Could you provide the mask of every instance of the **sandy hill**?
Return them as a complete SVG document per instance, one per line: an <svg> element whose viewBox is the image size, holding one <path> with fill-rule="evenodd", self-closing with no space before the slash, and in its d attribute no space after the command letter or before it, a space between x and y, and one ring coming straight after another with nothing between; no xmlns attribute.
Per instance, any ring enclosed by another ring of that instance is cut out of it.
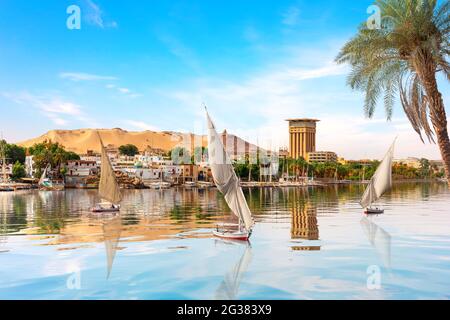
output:
<svg viewBox="0 0 450 320"><path fill-rule="evenodd" d="M197 145L207 146L207 136L202 136L165 131L164 132L144 131L140 132L126 131L119 128L114 129L88 129L66 130L52 130L36 138L17 143L24 147L30 147L36 143L40 143L46 140L50 140L58 143L64 146L66 150L75 152L79 154L85 154L87 150L100 151L100 147L98 137L96 132L98 131L103 141L104 145L116 148L126 144L132 144L137 146L141 152L149 148L163 150L167 152L182 144L187 149L190 143L192 151L194 144L194 140ZM238 145L247 143L240 138L227 134L227 141L238 139ZM233 148L231 144L227 144L227 151L233 153Z"/></svg>

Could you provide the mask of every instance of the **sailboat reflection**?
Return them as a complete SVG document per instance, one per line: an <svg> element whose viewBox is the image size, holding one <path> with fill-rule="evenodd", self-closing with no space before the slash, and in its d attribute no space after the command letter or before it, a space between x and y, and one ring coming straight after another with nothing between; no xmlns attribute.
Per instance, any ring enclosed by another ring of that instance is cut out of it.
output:
<svg viewBox="0 0 450 320"><path fill-rule="evenodd" d="M374 248L377 254L382 261L385 267L389 269L391 268L391 238L390 234L373 222L366 217L364 217L360 223L364 232L368 238L369 241Z"/></svg>
<svg viewBox="0 0 450 320"><path fill-rule="evenodd" d="M235 300L238 294L239 290L240 283L243 275L246 271L252 259L252 249L250 243L245 244L246 247L244 252L240 259L233 269L225 275L224 279L216 291L215 298L218 300ZM235 242L227 241L226 243L238 244ZM243 245L240 241L239 245Z"/></svg>
<svg viewBox="0 0 450 320"><path fill-rule="evenodd" d="M122 229L122 220L120 215L117 215L108 220L105 221L103 225L103 230L105 246L107 259L107 279L109 279L117 249Z"/></svg>

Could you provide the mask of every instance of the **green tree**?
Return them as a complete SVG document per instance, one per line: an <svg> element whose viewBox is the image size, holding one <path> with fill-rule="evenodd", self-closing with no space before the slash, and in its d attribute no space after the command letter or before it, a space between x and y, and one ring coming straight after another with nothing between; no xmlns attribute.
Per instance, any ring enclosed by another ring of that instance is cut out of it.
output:
<svg viewBox="0 0 450 320"><path fill-rule="evenodd" d="M440 71L450 80L450 65L448 61L450 53L450 2L446 0L439 7L436 0L376 0L374 4L379 7L383 18L381 28L372 30L365 22L359 29L357 35L344 45L336 59L337 63L347 63L351 65L352 69L348 79L348 84L354 89L365 91L365 100L364 107L366 116L372 117L379 97L383 95L387 119L391 119L395 96L399 94L403 108L413 128L423 141L422 132L426 135L430 142L434 142L435 133L445 167L446 176L450 188L450 143L447 127L447 118L442 95L439 90L436 75ZM430 119L432 126L428 125Z"/></svg>
<svg viewBox="0 0 450 320"><path fill-rule="evenodd" d="M33 156L33 159L35 164L37 176L41 175L43 169L49 165L53 168L56 168L58 173L61 174L61 169L66 161L71 160L79 160L79 156L73 152L69 152L65 151L64 147L57 143L53 143L50 139L45 141L34 145L28 149L28 153Z"/></svg>
<svg viewBox="0 0 450 320"><path fill-rule="evenodd" d="M18 161L16 161L12 169L12 180L19 180L20 178L24 178L26 175L26 173L24 165Z"/></svg>
<svg viewBox="0 0 450 320"><path fill-rule="evenodd" d="M139 152L138 148L134 145L130 144L126 144L119 147L119 150L120 154L128 156L134 156L139 153Z"/></svg>

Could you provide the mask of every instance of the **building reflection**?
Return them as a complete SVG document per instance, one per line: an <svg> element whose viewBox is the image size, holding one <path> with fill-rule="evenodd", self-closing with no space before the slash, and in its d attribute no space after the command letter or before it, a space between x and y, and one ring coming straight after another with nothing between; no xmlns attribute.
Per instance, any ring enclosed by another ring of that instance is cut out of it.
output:
<svg viewBox="0 0 450 320"><path fill-rule="evenodd" d="M291 229L291 240L305 240L312 241L319 240L319 230L317 216L317 207L309 198L308 190L294 190L294 201L292 202ZM318 251L321 247L317 245L305 245L303 246L295 246L291 248L296 251Z"/></svg>

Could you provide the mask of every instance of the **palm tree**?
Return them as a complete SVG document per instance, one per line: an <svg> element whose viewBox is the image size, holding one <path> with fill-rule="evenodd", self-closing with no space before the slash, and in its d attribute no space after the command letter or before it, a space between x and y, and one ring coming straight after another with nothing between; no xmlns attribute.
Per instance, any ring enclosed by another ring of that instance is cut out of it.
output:
<svg viewBox="0 0 450 320"><path fill-rule="evenodd" d="M435 142L436 137L445 166L445 172L450 188L450 143L448 134L446 113L442 96L438 88L436 74L440 72L450 81L450 65L448 61L450 53L450 1L446 0L438 7L436 0L376 0L375 4L380 8L382 19L381 28L373 30L364 24L360 27L356 36L346 43L336 59L337 63L347 63L351 65L351 72L348 78L348 83L352 89L360 90L365 92L364 110L367 117L372 118L378 100L382 95L387 118L391 119L395 98L398 93L402 106L413 128L424 143L423 132L431 144Z"/></svg>

